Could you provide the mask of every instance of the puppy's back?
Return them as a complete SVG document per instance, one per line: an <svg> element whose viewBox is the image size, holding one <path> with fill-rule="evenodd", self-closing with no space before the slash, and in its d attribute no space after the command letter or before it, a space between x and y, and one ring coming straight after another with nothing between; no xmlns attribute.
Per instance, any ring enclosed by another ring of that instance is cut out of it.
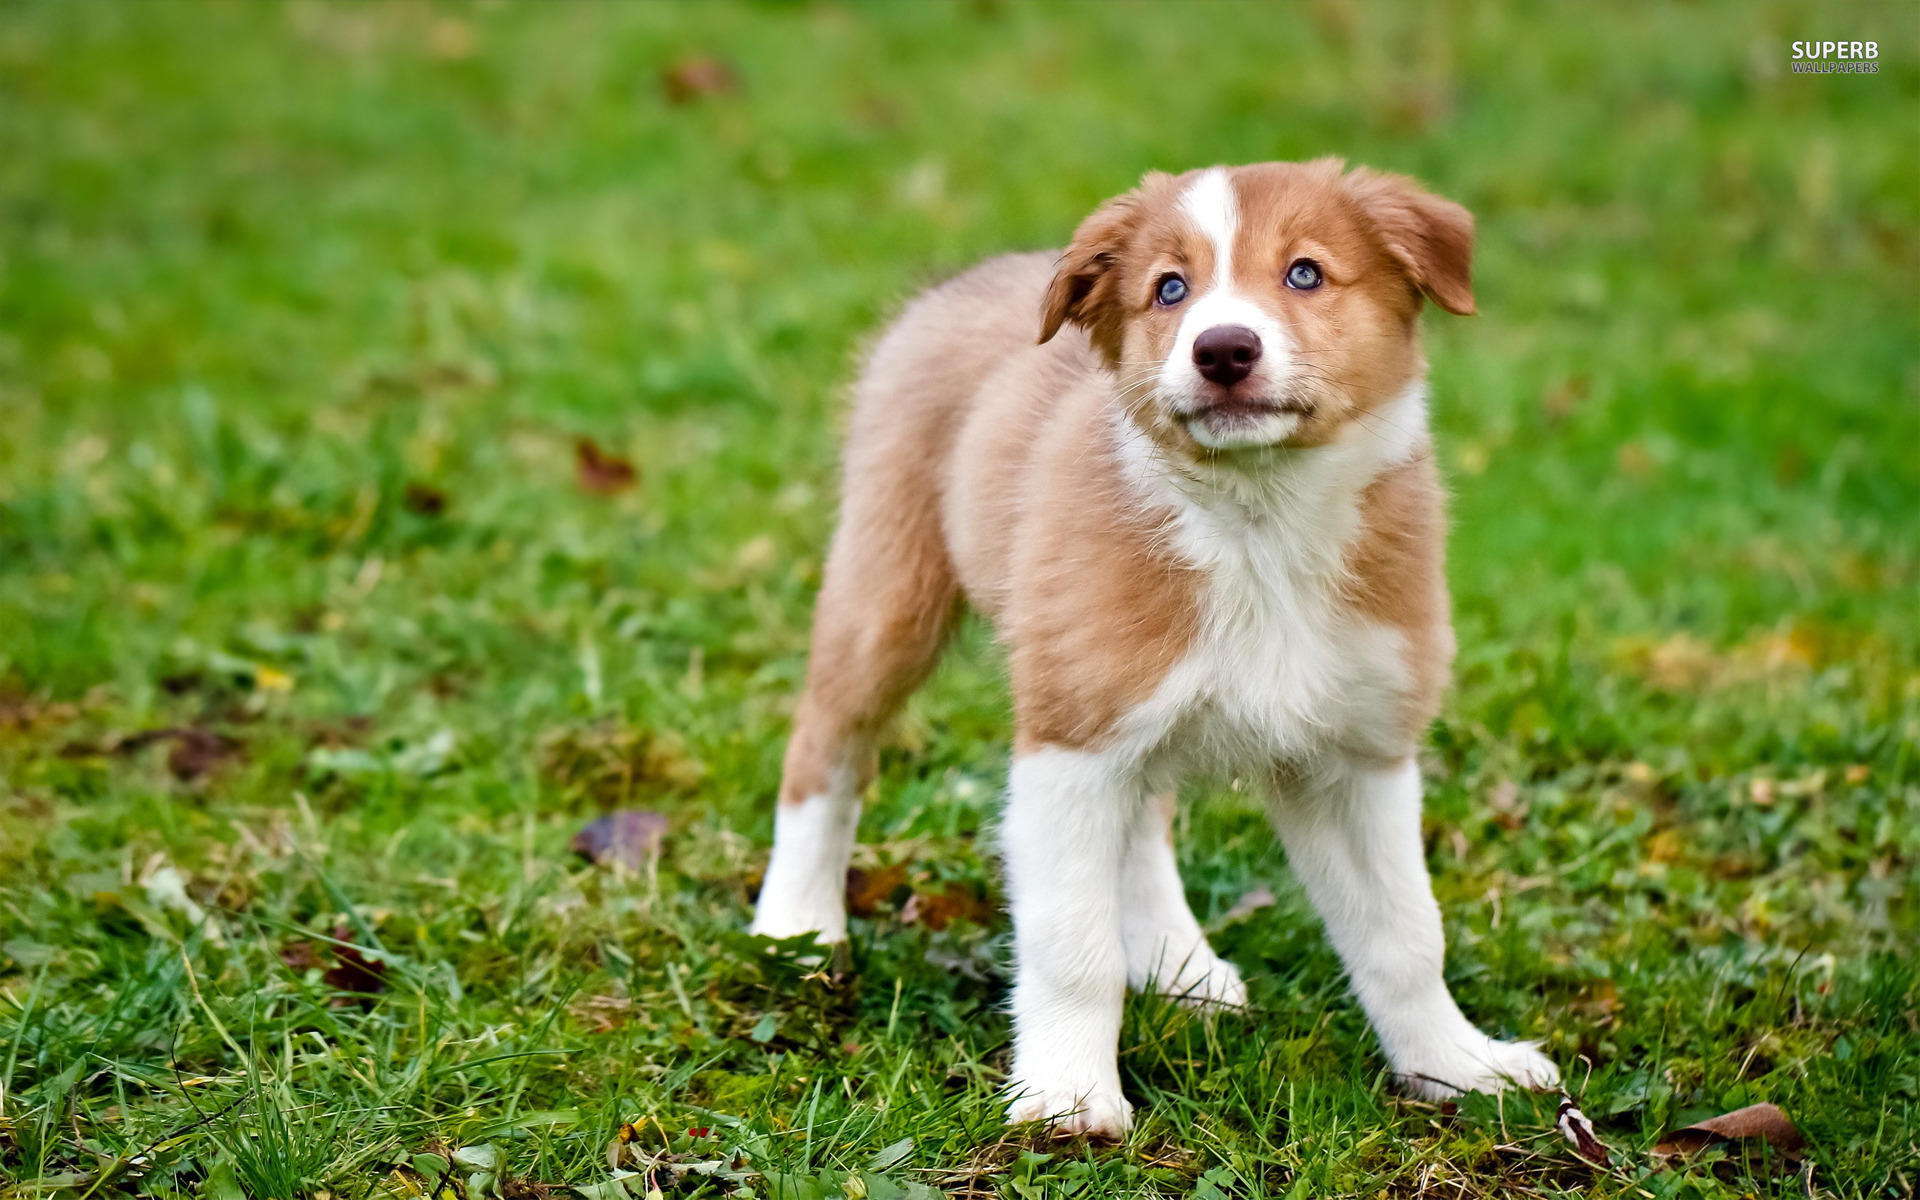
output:
<svg viewBox="0 0 1920 1200"><path fill-rule="evenodd" d="M1034 348L1039 328L1041 299L1053 274L1056 252L1009 254L990 259L926 291L911 301L871 350L854 391L845 458L849 494L867 470L920 468L935 488L960 424L984 381L1011 358Z"/></svg>

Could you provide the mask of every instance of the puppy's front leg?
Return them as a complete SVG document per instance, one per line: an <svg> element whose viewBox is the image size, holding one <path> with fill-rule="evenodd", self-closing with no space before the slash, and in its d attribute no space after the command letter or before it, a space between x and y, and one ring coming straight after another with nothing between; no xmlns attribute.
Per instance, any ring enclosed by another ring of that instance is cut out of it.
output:
<svg viewBox="0 0 1920 1200"><path fill-rule="evenodd" d="M1499 1042L1478 1031L1460 1011L1442 979L1444 944L1440 915L1423 858L1420 829L1421 792L1417 765L1410 759L1387 768L1348 764L1283 785L1273 813L1291 865L1324 920L1329 938L1345 963L1354 990L1403 1086L1418 1095L1436 1099L1466 1091L1496 1091L1511 1084L1543 1088L1558 1084L1558 1069L1530 1043Z"/></svg>
<svg viewBox="0 0 1920 1200"><path fill-rule="evenodd" d="M1121 1092L1116 1056L1126 980L1118 897L1121 864L1140 813L1142 792L1138 779L1100 754L1050 747L1016 757L1000 835L1015 936L1016 973L1012 1007L1015 1041L1008 1121L1050 1120L1059 1133L1121 1137L1131 1125L1131 1107Z"/></svg>

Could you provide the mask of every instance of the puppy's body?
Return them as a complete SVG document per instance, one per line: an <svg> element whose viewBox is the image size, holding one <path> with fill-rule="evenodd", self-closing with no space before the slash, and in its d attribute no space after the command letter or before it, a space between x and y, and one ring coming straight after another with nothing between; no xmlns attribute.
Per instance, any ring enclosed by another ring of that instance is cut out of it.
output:
<svg viewBox="0 0 1920 1200"><path fill-rule="evenodd" d="M843 508L819 602L808 682L795 722L757 931L845 937L841 883L877 736L933 665L961 598L991 619L1009 654L1018 727L1002 842L1017 955L1012 1119L1054 1119L1064 1130L1120 1133L1131 1119L1115 1065L1122 991L1151 986L1201 1003L1240 1006L1246 995L1235 968L1214 956L1185 901L1168 836L1172 789L1189 772L1230 773L1268 784L1276 826L1400 1078L1424 1095L1554 1080L1554 1068L1531 1047L1490 1041L1462 1017L1441 980L1442 936L1421 853L1415 742L1434 714L1453 648L1442 571L1443 516L1430 451L1415 321L1421 293L1470 312L1461 211L1398 180L1320 162L1157 176L1089 218L1064 256L1018 255L992 260L920 297L877 344L858 388L847 445Z"/></svg>

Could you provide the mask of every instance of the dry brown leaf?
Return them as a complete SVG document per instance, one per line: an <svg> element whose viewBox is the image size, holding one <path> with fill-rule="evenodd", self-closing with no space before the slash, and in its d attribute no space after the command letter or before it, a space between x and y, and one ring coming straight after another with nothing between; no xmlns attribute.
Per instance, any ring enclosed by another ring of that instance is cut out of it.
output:
<svg viewBox="0 0 1920 1200"><path fill-rule="evenodd" d="M323 957L314 942L300 940L287 942L280 947L279 956L284 965L295 972L301 972L323 965Z"/></svg>
<svg viewBox="0 0 1920 1200"><path fill-rule="evenodd" d="M848 869L845 880L845 892L849 915L872 918L883 904L890 904L901 889L908 885L908 870L904 864L894 864L870 870L854 867Z"/></svg>
<svg viewBox="0 0 1920 1200"><path fill-rule="evenodd" d="M335 944L331 948L336 964L322 973L322 981L337 991L355 994L364 997L384 990L387 965L384 961L369 959L356 947L350 944ZM338 943L348 943L353 931L345 926L336 926L329 935Z"/></svg>
<svg viewBox="0 0 1920 1200"><path fill-rule="evenodd" d="M685 104L705 96L731 93L737 89L738 77L728 62L712 56L696 55L679 60L662 71L660 79L664 96L671 104Z"/></svg>
<svg viewBox="0 0 1920 1200"><path fill-rule="evenodd" d="M965 920L984 927L992 922L993 909L971 886L954 882L939 891L916 891L901 910L901 918L904 922L920 924L937 931L956 920Z"/></svg>
<svg viewBox="0 0 1920 1200"><path fill-rule="evenodd" d="M303 940L284 942L279 951L280 960L289 970L299 973L315 968L322 968L321 981L336 992L346 993L368 1004L371 996L384 990L387 963L367 957L351 944L334 944ZM329 935L337 943L349 943L353 931L344 925L334 927Z"/></svg>
<svg viewBox="0 0 1920 1200"><path fill-rule="evenodd" d="M76 742L63 747L60 752L63 757L127 756L157 743L170 743L166 766L176 779L190 783L202 779L220 765L242 756L245 746L235 738L200 727L170 727L123 734L111 734L97 742Z"/></svg>
<svg viewBox="0 0 1920 1200"><path fill-rule="evenodd" d="M637 471L629 460L605 451L592 438L582 437L576 440L576 479L581 488L594 494L611 495L632 488L637 480Z"/></svg>
<svg viewBox="0 0 1920 1200"><path fill-rule="evenodd" d="M642 810L619 810L595 820L580 830L571 841L571 848L591 862L604 865L616 864L632 871L643 870L657 857L661 843L669 826L668 819L659 813Z"/></svg>
<svg viewBox="0 0 1920 1200"><path fill-rule="evenodd" d="M443 515L447 507L448 498L446 493L442 490L420 482L409 482L404 489L402 503L406 511L417 515L435 517Z"/></svg>
<svg viewBox="0 0 1920 1200"><path fill-rule="evenodd" d="M1570 1098L1563 1097L1559 1106L1556 1122L1557 1127L1579 1156L1598 1167L1606 1168L1610 1166L1610 1157L1606 1146L1599 1138L1590 1120L1574 1104Z"/></svg>
<svg viewBox="0 0 1920 1200"><path fill-rule="evenodd" d="M1655 1156L1666 1158L1686 1157L1717 1142L1757 1140L1790 1158L1799 1159L1804 1155L1805 1137L1780 1108L1770 1103L1751 1105L1671 1132L1652 1149Z"/></svg>
<svg viewBox="0 0 1920 1200"><path fill-rule="evenodd" d="M167 759L168 770L181 782L192 782L202 779L219 766L242 755L242 744L229 736L198 728L185 728L171 731L172 743Z"/></svg>

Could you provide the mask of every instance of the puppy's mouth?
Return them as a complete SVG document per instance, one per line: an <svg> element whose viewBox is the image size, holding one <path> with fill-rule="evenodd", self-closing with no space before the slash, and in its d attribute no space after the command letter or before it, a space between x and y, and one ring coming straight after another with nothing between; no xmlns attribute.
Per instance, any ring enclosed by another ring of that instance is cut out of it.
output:
<svg viewBox="0 0 1920 1200"><path fill-rule="evenodd" d="M1238 420L1254 420L1275 415L1311 416L1311 404L1290 399L1253 399L1230 396L1207 402L1178 414L1180 420L1187 422L1203 419Z"/></svg>
<svg viewBox="0 0 1920 1200"><path fill-rule="evenodd" d="M1280 444L1295 436L1304 422L1312 417L1312 402L1286 397L1243 397L1228 394L1207 399L1191 408L1175 412L1174 418L1194 440L1211 449L1222 450Z"/></svg>
<svg viewBox="0 0 1920 1200"><path fill-rule="evenodd" d="M1270 398L1253 398L1228 395L1203 401L1193 407L1176 412L1175 419L1188 426L1201 423L1218 426L1232 426L1257 424L1277 417L1291 417L1298 421L1311 418L1315 407L1311 402L1290 397Z"/></svg>

